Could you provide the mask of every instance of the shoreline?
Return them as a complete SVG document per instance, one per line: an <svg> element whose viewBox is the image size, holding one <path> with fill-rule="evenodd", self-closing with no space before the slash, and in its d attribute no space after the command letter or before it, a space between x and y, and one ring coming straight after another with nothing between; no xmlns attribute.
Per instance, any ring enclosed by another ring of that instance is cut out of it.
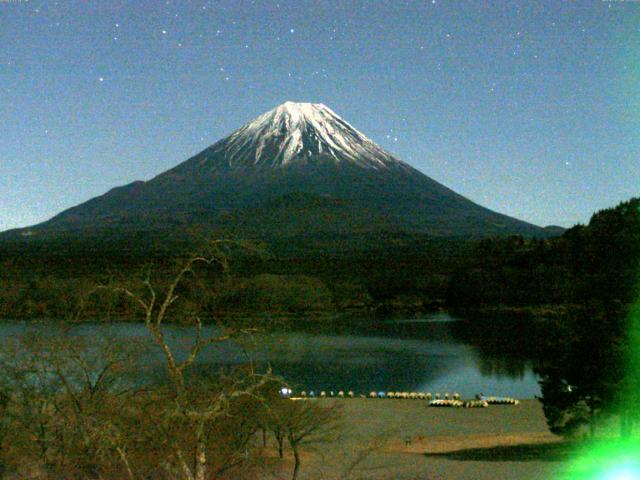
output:
<svg viewBox="0 0 640 480"><path fill-rule="evenodd" d="M363 399L354 399L344 403L343 412L346 434L330 450L339 458L339 452L351 452L364 445L376 445L359 468L360 477L374 480L432 478L455 478L461 480L488 480L498 478L505 480L538 480L542 478L552 478L554 472L562 467L571 445L548 431L541 404L536 400L522 400L518 406L493 406L476 409L452 408L429 408L419 402L367 401ZM325 468L339 472L341 465L332 465ZM328 403L335 400L321 400Z"/></svg>

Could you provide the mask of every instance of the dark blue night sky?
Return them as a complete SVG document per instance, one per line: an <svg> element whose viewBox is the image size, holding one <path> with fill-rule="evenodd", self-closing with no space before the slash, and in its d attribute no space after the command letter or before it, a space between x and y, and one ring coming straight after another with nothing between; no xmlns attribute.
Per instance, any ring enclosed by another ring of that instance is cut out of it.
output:
<svg viewBox="0 0 640 480"><path fill-rule="evenodd" d="M259 114L287 100L324 103L380 145L428 175L482 205L540 225L586 222L592 212L640 193L640 1L444 1L184 1L114 0L68 1L0 0L0 230L32 224L114 187L139 179L148 179L188 158Z"/></svg>

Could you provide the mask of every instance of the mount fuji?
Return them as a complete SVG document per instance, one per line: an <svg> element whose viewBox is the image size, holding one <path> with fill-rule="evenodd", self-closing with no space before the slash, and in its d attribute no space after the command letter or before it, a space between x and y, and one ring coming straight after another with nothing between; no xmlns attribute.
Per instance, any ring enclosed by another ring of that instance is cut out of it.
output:
<svg viewBox="0 0 640 480"><path fill-rule="evenodd" d="M470 237L517 234L532 236L548 236L545 229L492 211L470 201L388 153L323 104L287 102L256 118L195 156L148 181L139 181L117 188L62 212L44 223L14 232L28 236L59 232L84 234L106 232L183 232L190 229L204 230L213 235L234 235L257 238L274 238L365 235L376 236L397 233L413 233L444 237Z"/></svg>

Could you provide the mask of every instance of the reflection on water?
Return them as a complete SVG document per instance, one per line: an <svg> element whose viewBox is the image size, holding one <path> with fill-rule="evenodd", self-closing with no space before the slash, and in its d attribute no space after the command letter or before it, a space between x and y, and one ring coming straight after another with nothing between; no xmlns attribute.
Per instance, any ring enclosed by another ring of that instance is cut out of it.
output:
<svg viewBox="0 0 640 480"><path fill-rule="evenodd" d="M478 368L482 375L486 377L493 377L513 379L523 379L532 369L531 362L517 357L509 356L500 357L496 356L487 357L478 355Z"/></svg>
<svg viewBox="0 0 640 480"><path fill-rule="evenodd" d="M244 338L239 342L218 344L202 351L195 369L201 374L211 374L223 368L253 362L262 369L270 365L274 373L287 379L296 389L315 390L351 390L364 393L374 390L394 391L457 392L466 398L480 393L530 398L540 393L530 362L510 355L488 354L460 339L454 328L457 324L446 314L437 316L408 321L388 321L356 326L338 334L327 333L317 329L301 331L269 332ZM73 334L85 337L112 336L121 341L127 338L147 339L145 327L139 324L91 324L74 328ZM180 357L186 355L194 335L192 327L166 326L167 338ZM44 325L26 327L20 324L0 324L0 337L9 338L27 329L35 330L42 335L54 333L54 328ZM154 348L151 353L145 354L144 362L155 372L162 372L163 359L158 349ZM205 327L205 334L212 335L216 333L215 327Z"/></svg>

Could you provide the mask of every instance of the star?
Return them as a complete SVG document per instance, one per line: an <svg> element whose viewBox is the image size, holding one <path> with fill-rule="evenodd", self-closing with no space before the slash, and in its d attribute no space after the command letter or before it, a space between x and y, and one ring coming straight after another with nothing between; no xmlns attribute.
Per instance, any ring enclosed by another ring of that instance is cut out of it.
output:
<svg viewBox="0 0 640 480"><path fill-rule="evenodd" d="M290 31L290 33L293 33L291 34L295 33L295 29L293 28L291 28Z"/></svg>
<svg viewBox="0 0 640 480"><path fill-rule="evenodd" d="M104 82L104 77L99 77L99 82Z"/></svg>

